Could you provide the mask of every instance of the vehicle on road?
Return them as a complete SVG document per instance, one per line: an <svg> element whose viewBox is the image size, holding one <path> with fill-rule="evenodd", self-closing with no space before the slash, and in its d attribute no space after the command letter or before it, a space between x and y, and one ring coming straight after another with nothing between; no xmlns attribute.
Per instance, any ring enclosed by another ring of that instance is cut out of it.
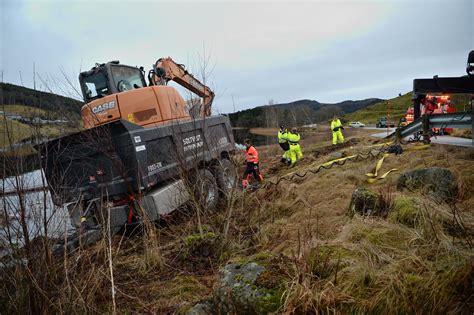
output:
<svg viewBox="0 0 474 315"><path fill-rule="evenodd" d="M377 128L385 128L389 127L387 125L387 118L385 117L380 117L377 122L376 125ZM390 122L390 127L394 127L394 123L392 122Z"/></svg>
<svg viewBox="0 0 474 315"><path fill-rule="evenodd" d="M451 99L449 95L426 95L422 102L420 110L421 112L421 116L429 114L443 114L456 112L455 108L451 106ZM407 125L414 121L414 109L411 105L407 110L405 117ZM453 128L433 128L432 131L437 134L443 135L444 134L449 134L453 132Z"/></svg>
<svg viewBox="0 0 474 315"><path fill-rule="evenodd" d="M168 57L157 60L148 74L148 87L145 78L145 71L141 68L123 65L116 61L100 64L78 75L85 103L80 111L86 130L39 145L49 189L57 206L67 206L72 223L81 234L67 242L73 250L82 238L82 244L97 241L102 235L102 227L109 226L112 233L118 233L125 225L137 224L147 220L154 221L186 204L191 200L204 209L212 209L234 186L237 174L231 160L235 147L230 122L228 116L211 116L211 107L214 95L210 89L188 73L183 65L178 64ZM189 109L178 91L166 84L172 80L203 98L202 102Z"/></svg>
<svg viewBox="0 0 474 315"><path fill-rule="evenodd" d="M358 121L354 121L356 122L350 122L349 125L350 127L357 128L361 128L365 127L365 124L362 123Z"/></svg>

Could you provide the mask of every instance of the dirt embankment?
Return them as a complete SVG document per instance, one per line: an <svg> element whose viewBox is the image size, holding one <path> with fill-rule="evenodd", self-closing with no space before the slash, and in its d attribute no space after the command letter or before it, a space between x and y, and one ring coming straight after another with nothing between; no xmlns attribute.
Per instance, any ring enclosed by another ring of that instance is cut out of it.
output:
<svg viewBox="0 0 474 315"><path fill-rule="evenodd" d="M115 308L121 312L183 313L198 301L212 300L220 268L230 263L256 261L266 265L268 272L262 282L273 291L272 302L278 301L277 313L315 313L319 312L352 313L472 313L473 276L472 243L474 232L474 150L444 146L419 147L411 143L400 156L391 154L384 158L380 173L397 168L385 178L369 184L366 174L372 172L378 159L372 158L347 163L288 181L281 181L278 186L270 185L252 192L238 190L215 211L184 210L169 217L158 226L148 229L147 234L124 238L114 237L111 251L115 290ZM113 310L109 256L106 241L56 263L48 272L59 275L40 292L47 297L46 309L57 311L73 308L79 312L108 312ZM336 152L348 156L380 148L378 141L365 136L365 130L345 130L346 145L333 147L330 142L330 133L325 131L305 131L302 143L304 158L295 168L289 169L279 162L282 152L277 144L260 147L261 165L267 183L293 172L303 173L334 158ZM421 191L399 191L396 187L398 177L403 171L433 166L449 169L455 175L459 190L456 202L449 204L436 201ZM361 187L372 190L388 208L385 216L349 215L348 208L353 191ZM22 305L22 296L17 295L18 305Z"/></svg>

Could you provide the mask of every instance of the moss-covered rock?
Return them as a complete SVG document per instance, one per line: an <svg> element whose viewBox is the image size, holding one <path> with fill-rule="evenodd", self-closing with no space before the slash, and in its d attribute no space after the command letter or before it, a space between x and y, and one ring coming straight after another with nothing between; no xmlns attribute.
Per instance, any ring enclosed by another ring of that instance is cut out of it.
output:
<svg viewBox="0 0 474 315"><path fill-rule="evenodd" d="M254 262L242 264L230 264L226 266L220 271L221 275L217 288L214 293L215 305L219 313L254 314L266 314L274 312L280 308L281 304L281 298L282 292L277 288L268 288L261 286L262 280L256 282L260 275L264 275L266 268L263 266Z"/></svg>
<svg viewBox="0 0 474 315"><path fill-rule="evenodd" d="M458 193L458 188L456 180L451 171L447 169L436 167L431 167L429 168L425 168L407 171L400 176L397 182L397 189L402 190L406 189L412 191L420 190L424 193L428 194L432 197L439 201L443 201L449 203L456 200Z"/></svg>
<svg viewBox="0 0 474 315"><path fill-rule="evenodd" d="M391 221L398 222L410 227L414 227L416 223L417 219L419 215L419 206L418 201L416 198L400 196L395 198L393 207L394 211L391 212L390 217Z"/></svg>
<svg viewBox="0 0 474 315"><path fill-rule="evenodd" d="M202 235L200 234L194 234L188 235L185 239L185 241L186 245L191 246L197 243L201 243L202 241L211 240L215 238L216 237L215 233L211 232L207 232Z"/></svg>
<svg viewBox="0 0 474 315"><path fill-rule="evenodd" d="M202 257L209 257L214 256L216 253L215 247L217 238L215 233L211 232L207 232L202 235L200 234L196 234L188 235L184 240L186 251L187 256Z"/></svg>
<svg viewBox="0 0 474 315"><path fill-rule="evenodd" d="M208 302L203 302L205 303L199 303L195 305L186 311L185 315L210 315L214 314L214 306L213 304Z"/></svg>
<svg viewBox="0 0 474 315"><path fill-rule="evenodd" d="M185 237L178 253L177 254L178 259L176 262L182 269L191 271L194 273L206 272L209 268L213 268L216 265L220 255L220 243L216 234L212 232L209 232L202 235L198 234L192 234Z"/></svg>
<svg viewBox="0 0 474 315"><path fill-rule="evenodd" d="M369 215L376 212L377 210L378 199L378 195L374 192L365 188L357 188L353 193L348 210L348 214L352 217L355 213L362 215Z"/></svg>

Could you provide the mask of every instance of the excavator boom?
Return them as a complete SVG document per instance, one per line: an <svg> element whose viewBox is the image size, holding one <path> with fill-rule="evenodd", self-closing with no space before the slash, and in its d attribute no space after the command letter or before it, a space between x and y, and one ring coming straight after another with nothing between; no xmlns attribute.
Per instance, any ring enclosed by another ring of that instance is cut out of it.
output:
<svg viewBox="0 0 474 315"><path fill-rule="evenodd" d="M165 85L170 81L174 81L204 99L200 111L201 117L206 117L211 115L211 108L214 97L214 93L210 88L203 84L187 71L184 65L176 63L171 57L158 59L149 75L150 85Z"/></svg>

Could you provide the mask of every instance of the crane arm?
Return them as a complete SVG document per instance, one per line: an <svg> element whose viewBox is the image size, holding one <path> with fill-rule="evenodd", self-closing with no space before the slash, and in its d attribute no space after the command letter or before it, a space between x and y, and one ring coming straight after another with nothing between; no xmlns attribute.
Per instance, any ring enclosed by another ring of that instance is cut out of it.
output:
<svg viewBox="0 0 474 315"><path fill-rule="evenodd" d="M203 103L200 110L201 117L211 116L211 108L214 97L214 92L207 86L203 84L185 69L185 65L178 64L170 57L166 58L160 58L153 66L153 70L150 72L149 77L150 85L166 85L170 80L174 81L192 92L203 98Z"/></svg>

